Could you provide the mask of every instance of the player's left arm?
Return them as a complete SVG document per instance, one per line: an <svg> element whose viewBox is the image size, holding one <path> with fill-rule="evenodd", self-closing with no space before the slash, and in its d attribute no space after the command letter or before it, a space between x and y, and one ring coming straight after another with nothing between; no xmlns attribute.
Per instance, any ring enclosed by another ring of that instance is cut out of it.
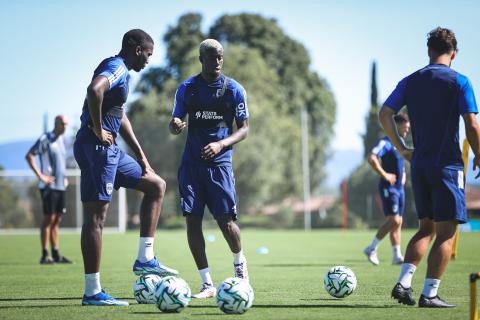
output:
<svg viewBox="0 0 480 320"><path fill-rule="evenodd" d="M124 114L122 118L121 125L119 132L121 136L136 156L137 159L143 169L145 175L149 171L154 172L149 163L141 147L141 146L136 137L128 117Z"/></svg>
<svg viewBox="0 0 480 320"><path fill-rule="evenodd" d="M248 120L248 111L246 99L246 91L239 84L235 92L235 119L237 130L233 134L228 137L219 141L210 143L203 148L202 157L207 160L214 158L218 154L224 149L237 143L247 138L249 129Z"/></svg>

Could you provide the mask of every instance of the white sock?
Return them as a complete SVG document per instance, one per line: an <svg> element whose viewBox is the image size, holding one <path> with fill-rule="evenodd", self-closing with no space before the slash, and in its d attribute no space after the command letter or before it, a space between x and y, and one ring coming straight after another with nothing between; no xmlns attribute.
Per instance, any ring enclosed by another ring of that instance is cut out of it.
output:
<svg viewBox="0 0 480 320"><path fill-rule="evenodd" d="M369 246L370 249L375 251L375 249L376 251L381 240L379 239L375 236L372 241L372 242Z"/></svg>
<svg viewBox="0 0 480 320"><path fill-rule="evenodd" d="M96 273L85 274L85 295L88 296L92 296L100 292L101 291L100 278L100 273L98 272Z"/></svg>
<svg viewBox="0 0 480 320"><path fill-rule="evenodd" d="M241 250L237 253L233 253L234 263L235 264L239 264L246 261L246 258L243 253L243 250Z"/></svg>
<svg viewBox="0 0 480 320"><path fill-rule="evenodd" d="M208 284L213 285L212 279L209 270L208 266L207 268L202 269L198 270L200 274L202 281L203 284Z"/></svg>
<svg viewBox="0 0 480 320"><path fill-rule="evenodd" d="M423 289L422 294L427 297L430 298L437 296L438 290L441 280L438 279L426 278L424 282L424 286Z"/></svg>
<svg viewBox="0 0 480 320"><path fill-rule="evenodd" d="M393 255L395 258L402 257L400 245L393 245L392 247Z"/></svg>
<svg viewBox="0 0 480 320"><path fill-rule="evenodd" d="M405 288L410 288L411 286L413 276L416 269L416 266L412 264L408 263L403 263L399 279L398 278L398 283L399 283Z"/></svg>
<svg viewBox="0 0 480 320"><path fill-rule="evenodd" d="M147 262L153 259L154 257L154 252L153 248L154 242L154 238L152 237L140 237L139 240L139 247L137 259L138 260L143 263Z"/></svg>

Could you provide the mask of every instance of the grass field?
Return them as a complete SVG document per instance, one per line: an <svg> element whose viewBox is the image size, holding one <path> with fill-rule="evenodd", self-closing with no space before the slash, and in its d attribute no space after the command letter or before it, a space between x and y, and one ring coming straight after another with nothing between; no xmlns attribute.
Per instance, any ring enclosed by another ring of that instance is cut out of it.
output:
<svg viewBox="0 0 480 320"><path fill-rule="evenodd" d="M255 292L254 306L246 314L237 316L225 315L216 307L214 300L202 301L192 301L189 307L179 314L162 314L152 305L139 305L134 301L131 289L136 278L130 270L137 253L137 233L104 235L104 249L101 270L101 281L104 288L113 296L127 300L132 304L128 307L84 307L80 305L83 292L83 273L79 235L73 234L60 236L62 253L76 262L72 265L39 265L39 243L37 235L0 235L0 319L175 319L224 319L228 317L242 317L246 319L403 319L468 319L469 288L468 279L469 272L480 271L480 238L478 233L461 233L458 259L451 263L438 293L448 301L457 304L457 309L428 310L400 305L390 298L390 291L398 278L399 266L390 265L391 256L390 247L386 238L380 246L379 254L382 265L376 267L369 265L361 251L371 241L374 231L349 231L345 234L335 230L309 232L248 230L242 233L245 251L248 259L251 282ZM200 281L186 243L186 234L182 231L162 231L157 234L155 249L158 257L165 263L178 269L194 292L198 290ZM348 265L356 273L358 284L356 291L344 300L331 298L323 288L323 276L332 265ZM232 275L232 259L218 230L207 230L205 235L215 235L216 241L206 243L213 278L216 283ZM417 299L422 288L425 269L425 260L417 271L413 285ZM269 254L257 254L256 249L261 246L268 246ZM407 230L404 234L402 250L413 232Z"/></svg>

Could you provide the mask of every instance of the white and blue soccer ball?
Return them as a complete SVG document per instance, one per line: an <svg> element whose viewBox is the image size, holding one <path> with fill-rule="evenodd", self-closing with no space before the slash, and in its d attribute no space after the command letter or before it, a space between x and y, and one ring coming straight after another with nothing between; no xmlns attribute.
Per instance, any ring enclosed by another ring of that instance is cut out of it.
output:
<svg viewBox="0 0 480 320"><path fill-rule="evenodd" d="M154 295L156 300L156 304L159 310L163 312L180 312L186 307L187 307L191 299L191 290L186 281L178 277L168 276L163 278L158 282L156 286Z"/></svg>
<svg viewBox="0 0 480 320"><path fill-rule="evenodd" d="M252 306L254 298L254 292L248 281L235 277L231 277L233 278L228 278L218 286L216 296L216 301L218 306L224 313L231 314L242 314L246 312Z"/></svg>
<svg viewBox="0 0 480 320"><path fill-rule="evenodd" d="M344 298L348 296L353 293L355 289L357 284L357 280L355 275L352 270L347 267L343 266L333 266L326 274L324 280L324 286L326 291L332 296L338 298Z"/></svg>
<svg viewBox="0 0 480 320"><path fill-rule="evenodd" d="M133 286L133 294L137 302L141 304L155 304L156 300L154 295L156 284L161 280L160 276L153 274L146 274L148 275L143 275L138 278Z"/></svg>

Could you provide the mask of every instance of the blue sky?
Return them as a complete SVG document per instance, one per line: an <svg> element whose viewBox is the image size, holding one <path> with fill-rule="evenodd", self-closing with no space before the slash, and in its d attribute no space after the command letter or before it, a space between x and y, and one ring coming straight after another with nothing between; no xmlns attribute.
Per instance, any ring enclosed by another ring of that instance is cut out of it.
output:
<svg viewBox="0 0 480 320"><path fill-rule="evenodd" d="M452 67L471 78L477 97L480 97L480 66L478 59L480 44L477 25L480 1L329 1L161 1L30 1L22 0L12 1L0 0L0 34L1 44L0 57L1 75L0 106L2 116L0 122L0 143L37 138L42 132L43 113L48 112L51 122L55 114L65 113L74 125L78 125L83 101L93 70L103 58L118 53L124 32L132 28L141 28L150 33L157 43L150 65L163 64L165 52L161 38L169 26L175 23L180 15L187 12L200 12L204 18L204 30L208 28L215 19L226 13L252 12L275 18L285 32L305 45L312 58L312 68L328 81L337 102L336 135L332 143L333 149L362 149L360 134L364 132L364 118L369 106L370 82L370 66L373 59L378 63L378 83L380 100L384 100L400 79L427 64L426 45L426 33L438 25L452 28L456 33L460 51ZM165 107L170 107L172 101L164 101Z"/></svg>

